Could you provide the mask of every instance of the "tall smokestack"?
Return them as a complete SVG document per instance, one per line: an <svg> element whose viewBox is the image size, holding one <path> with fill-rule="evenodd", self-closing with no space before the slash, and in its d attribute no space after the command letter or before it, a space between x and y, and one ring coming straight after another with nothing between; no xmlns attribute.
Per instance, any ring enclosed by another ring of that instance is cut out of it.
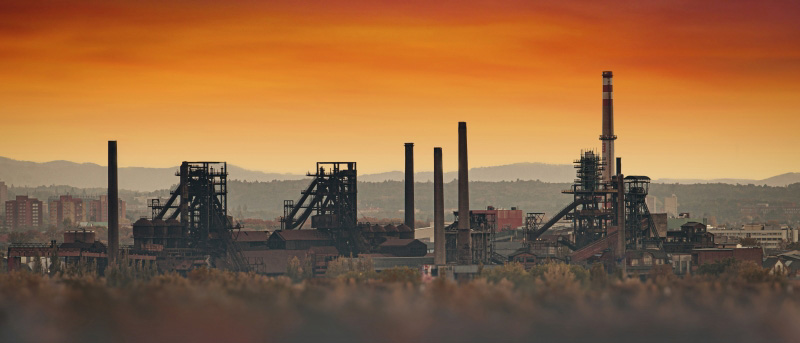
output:
<svg viewBox="0 0 800 343"><path fill-rule="evenodd" d="M472 264L470 225L469 199L467 139L467 133L466 122L459 122L458 127L459 138L458 145L459 154L458 157L459 164L458 175L458 212L459 216L457 232L457 259L459 264Z"/></svg>
<svg viewBox="0 0 800 343"><path fill-rule="evenodd" d="M415 217L414 194L414 170L413 151L414 143L405 143L405 225L411 228L413 233L415 226Z"/></svg>
<svg viewBox="0 0 800 343"><path fill-rule="evenodd" d="M114 263L116 262L119 249L119 236L118 197L118 183L117 160L117 141L108 141L108 229L108 245L107 250L109 262Z"/></svg>
<svg viewBox="0 0 800 343"><path fill-rule="evenodd" d="M602 124L602 135L599 137L602 142L602 159L605 164L605 168L603 172L603 181L607 183L611 181L611 176L615 175L614 168L615 157L614 148L614 142L618 136L614 136L613 120L612 71L602 71L603 85L603 100L602 111L603 115Z"/></svg>
<svg viewBox="0 0 800 343"><path fill-rule="evenodd" d="M443 187L442 147L435 147L434 150L434 265L446 265L446 240L444 228L444 210Z"/></svg>
<svg viewBox="0 0 800 343"><path fill-rule="evenodd" d="M621 158L617 157L616 160L616 175L615 177L617 181L617 202L616 206L617 210L618 240L618 244L617 248L618 258L621 259L621 265L624 276L626 273L626 263L625 259L626 249L626 233L625 226L626 228L625 213L626 213L625 206L625 193L624 178L621 169Z"/></svg>

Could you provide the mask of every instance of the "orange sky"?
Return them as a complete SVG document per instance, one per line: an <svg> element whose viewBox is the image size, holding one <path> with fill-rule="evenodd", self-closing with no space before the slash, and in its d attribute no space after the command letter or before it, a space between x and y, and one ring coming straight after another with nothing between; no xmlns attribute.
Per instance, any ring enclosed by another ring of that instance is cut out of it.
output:
<svg viewBox="0 0 800 343"><path fill-rule="evenodd" d="M657 178L761 178L799 170L800 88L800 3L789 1L657 1L541 1L502 2L492 1L346 1L198 1L59 1L9 0L0 2L0 113L3 125L0 156L32 161L67 160L105 164L106 139L118 139L121 166L173 166L184 160L221 160L255 170L301 173L323 160L357 161L362 174L403 169L403 142L416 142L417 170L432 170L432 146L443 146L446 170L456 169L457 121L468 121L471 167L523 162L570 163L582 149L599 147L601 116L601 70L614 70L616 149L627 174L645 174Z"/></svg>

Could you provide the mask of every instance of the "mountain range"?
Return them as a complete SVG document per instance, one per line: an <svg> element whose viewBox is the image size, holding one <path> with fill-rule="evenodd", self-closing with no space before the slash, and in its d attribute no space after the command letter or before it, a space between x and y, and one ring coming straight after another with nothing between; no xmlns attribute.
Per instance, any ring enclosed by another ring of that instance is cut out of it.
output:
<svg viewBox="0 0 800 343"><path fill-rule="evenodd" d="M107 182L107 167L92 163L78 163L67 161L35 162L23 161L0 157L0 180L9 185L21 186L66 185L82 188L105 187ZM537 180L550 183L568 183L573 181L575 174L574 166L566 164L518 163L506 165L470 168L470 180L492 182L522 180ZM178 166L165 168L129 167L119 168L120 188L137 191L150 191L170 188L178 181L175 176ZM800 182L800 173L787 173L761 180L741 179L714 179L710 180L692 179L657 179L655 183L699 184L706 183L747 184L775 186L784 186L794 183ZM255 171L228 164L229 179L248 181L299 180L307 178L302 174L290 174ZM400 171L392 171L382 173L358 175L359 180L367 182L400 181L404 179L404 173ZM431 182L433 178L432 171L415 172L415 182ZM457 178L457 172L445 172L443 181L448 182Z"/></svg>

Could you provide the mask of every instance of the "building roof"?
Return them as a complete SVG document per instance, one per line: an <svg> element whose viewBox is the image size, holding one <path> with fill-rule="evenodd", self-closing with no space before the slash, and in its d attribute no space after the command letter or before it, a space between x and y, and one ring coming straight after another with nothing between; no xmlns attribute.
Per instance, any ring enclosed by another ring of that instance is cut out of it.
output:
<svg viewBox="0 0 800 343"><path fill-rule="evenodd" d="M384 228L386 232L399 232L396 226L392 225L393 224L389 224L384 227Z"/></svg>
<svg viewBox="0 0 800 343"><path fill-rule="evenodd" d="M401 224L396 227L397 228L399 232L413 232L413 230L408 226L404 224Z"/></svg>
<svg viewBox="0 0 800 343"><path fill-rule="evenodd" d="M307 251L312 254L319 255L332 255L337 256L339 255L339 251L333 246L313 246L315 247L310 247Z"/></svg>
<svg viewBox="0 0 800 343"><path fill-rule="evenodd" d="M149 220L145 218L140 218L140 219L136 221L133 225L134 226L140 227L143 226L152 226L152 222Z"/></svg>
<svg viewBox="0 0 800 343"><path fill-rule="evenodd" d="M780 260L776 257L768 257L763 261L762 266L763 268L767 268L771 269L775 267L776 264L780 263Z"/></svg>
<svg viewBox="0 0 800 343"><path fill-rule="evenodd" d="M270 235L269 231L239 231L232 234L236 242L257 242L261 241L264 242L268 239Z"/></svg>
<svg viewBox="0 0 800 343"><path fill-rule="evenodd" d="M318 230L279 230L274 232L272 236L275 236L286 241L330 241L333 239L328 235Z"/></svg>
<svg viewBox="0 0 800 343"><path fill-rule="evenodd" d="M777 256L779 257L787 259L798 260L800 260L800 251L794 250L795 251L791 251L780 254Z"/></svg>
<svg viewBox="0 0 800 343"><path fill-rule="evenodd" d="M662 258L666 260L667 256L666 252L659 250L629 250L626 252L626 256L629 257L636 258L640 258L646 253L652 254L654 258Z"/></svg>
<svg viewBox="0 0 800 343"><path fill-rule="evenodd" d="M398 247L407 246L410 244L414 243L415 241L420 243L422 244L426 244L416 239L390 239L379 245L382 247Z"/></svg>
<svg viewBox="0 0 800 343"><path fill-rule="evenodd" d="M700 227L704 228L707 226L703 224L695 221L690 221L681 225L681 228L686 227Z"/></svg>
<svg viewBox="0 0 800 343"><path fill-rule="evenodd" d="M512 258L521 255L525 255L525 254L533 256L537 256L537 255L533 253L526 248L521 248L508 255L509 258Z"/></svg>
<svg viewBox="0 0 800 343"><path fill-rule="evenodd" d="M102 250L106 249L106 245L98 241L92 242L94 243L79 242L61 243L57 249L69 249L90 250Z"/></svg>

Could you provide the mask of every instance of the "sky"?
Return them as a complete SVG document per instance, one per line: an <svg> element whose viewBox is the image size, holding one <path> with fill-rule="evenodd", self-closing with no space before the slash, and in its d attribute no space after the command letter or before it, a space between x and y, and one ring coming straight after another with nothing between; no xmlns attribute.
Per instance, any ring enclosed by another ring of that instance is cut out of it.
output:
<svg viewBox="0 0 800 343"><path fill-rule="evenodd" d="M61 1L7 0L0 2L0 156L31 161L65 160L106 164L106 140L118 140L121 166L170 167L184 160L220 160L254 170L299 174L313 168L316 161L357 161L360 174L403 169L404 142L415 142L416 170L432 170L432 147L443 147L445 171L457 169L457 122L468 122L470 167L489 166L521 162L570 163L584 150L600 148L602 71L614 71L616 153L623 158L623 172L661 178L764 178L787 172L800 172L800 81L800 1L475 1L229 1L145 0Z"/></svg>

